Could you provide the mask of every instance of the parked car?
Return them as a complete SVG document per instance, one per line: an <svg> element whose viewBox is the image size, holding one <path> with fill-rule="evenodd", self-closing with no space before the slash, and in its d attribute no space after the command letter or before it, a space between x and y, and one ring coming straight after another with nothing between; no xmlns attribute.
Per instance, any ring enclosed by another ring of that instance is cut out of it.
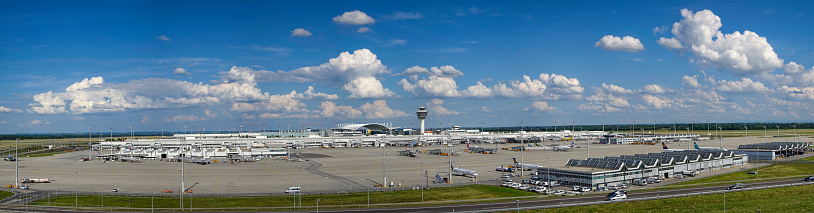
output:
<svg viewBox="0 0 814 213"><path fill-rule="evenodd" d="M806 182L814 181L814 175L812 176L807 177L802 181L808 181Z"/></svg>
<svg viewBox="0 0 814 213"><path fill-rule="evenodd" d="M508 182L502 182L501 185L502 186L506 187L511 185L513 183L510 181L506 181Z"/></svg>
<svg viewBox="0 0 814 213"><path fill-rule="evenodd" d="M583 192L588 192L592 190L590 187L581 187L580 191Z"/></svg>
<svg viewBox="0 0 814 213"><path fill-rule="evenodd" d="M520 183L513 183L509 186L512 188L518 189L521 185Z"/></svg>
<svg viewBox="0 0 814 213"><path fill-rule="evenodd" d="M528 185L521 185L521 186L517 188L520 190L527 190L531 187Z"/></svg>
<svg viewBox="0 0 814 213"><path fill-rule="evenodd" d="M572 189L572 191L580 191L581 187L579 186L573 186Z"/></svg>
<svg viewBox="0 0 814 213"><path fill-rule="evenodd" d="M558 191L554 191L553 194L556 195L560 195L565 193L565 191L563 190L556 190Z"/></svg>
<svg viewBox="0 0 814 213"><path fill-rule="evenodd" d="M301 188L299 187L290 187L284 192L287 193L299 193L301 190Z"/></svg>
<svg viewBox="0 0 814 213"><path fill-rule="evenodd" d="M596 190L599 191L606 191L609 189L606 187L600 187Z"/></svg>
<svg viewBox="0 0 814 213"><path fill-rule="evenodd" d="M746 186L745 185L741 183L737 183L733 185L728 188L729 190L736 189L742 189Z"/></svg>
<svg viewBox="0 0 814 213"><path fill-rule="evenodd" d="M613 194L613 196L609 196L607 199L608 201L612 201L617 200L627 199L627 197L626 193L622 194Z"/></svg>
<svg viewBox="0 0 814 213"><path fill-rule="evenodd" d="M618 194L626 194L626 191L624 190L617 190L613 192L612 192L607 195L606 196L606 197L610 197L614 196Z"/></svg>

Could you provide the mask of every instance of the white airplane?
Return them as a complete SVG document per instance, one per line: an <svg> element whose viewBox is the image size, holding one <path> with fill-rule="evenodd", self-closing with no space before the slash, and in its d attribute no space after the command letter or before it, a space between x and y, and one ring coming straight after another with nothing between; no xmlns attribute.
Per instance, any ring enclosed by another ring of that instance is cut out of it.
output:
<svg viewBox="0 0 814 213"><path fill-rule="evenodd" d="M570 146L556 146L554 147L554 151L567 151L575 147L573 140Z"/></svg>
<svg viewBox="0 0 814 213"><path fill-rule="evenodd" d="M675 152L686 151L686 149L669 149L664 142L662 142L663 148L663 152Z"/></svg>
<svg viewBox="0 0 814 213"><path fill-rule="evenodd" d="M470 146L470 142L468 138L467 141L467 148L470 149L470 150L480 148L477 146Z"/></svg>
<svg viewBox="0 0 814 213"><path fill-rule="evenodd" d="M520 163L516 161L516 158L512 158L514 162L515 166L520 167L525 170L535 170L539 169L544 168L543 166L530 164L526 164Z"/></svg>
<svg viewBox="0 0 814 213"><path fill-rule="evenodd" d="M452 171L454 175L467 176L471 176L477 178L478 175L476 171L472 170L463 169L459 167L455 167L451 165Z"/></svg>
<svg viewBox="0 0 814 213"><path fill-rule="evenodd" d="M696 142L693 142L695 146L695 149L701 150L718 151L726 151L728 150L724 148L714 147L699 147Z"/></svg>

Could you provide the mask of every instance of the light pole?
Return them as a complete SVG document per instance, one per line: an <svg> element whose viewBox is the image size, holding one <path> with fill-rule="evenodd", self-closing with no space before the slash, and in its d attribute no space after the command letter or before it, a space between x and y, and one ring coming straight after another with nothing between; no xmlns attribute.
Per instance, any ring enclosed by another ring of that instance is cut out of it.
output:
<svg viewBox="0 0 814 213"><path fill-rule="evenodd" d="M721 127L718 127L718 134L720 146L721 149L723 149L722 146L722 131Z"/></svg>
<svg viewBox="0 0 814 213"><path fill-rule="evenodd" d="M386 145L387 145L384 140L384 137L382 137L381 146L382 144L383 150L383 181L384 187L387 187L389 185L387 181L386 174Z"/></svg>
<svg viewBox="0 0 814 213"><path fill-rule="evenodd" d="M370 187L371 186L367 185L367 198L368 208L370 205ZM370 181L369 177L368 179L367 177L366 180Z"/></svg>
<svg viewBox="0 0 814 213"><path fill-rule="evenodd" d="M75 207L78 207L78 173L79 172L75 171Z"/></svg>
<svg viewBox="0 0 814 213"><path fill-rule="evenodd" d="M517 208L517 212L519 213L520 210L519 205L519 200L516 200Z"/></svg>
<svg viewBox="0 0 814 213"><path fill-rule="evenodd" d="M524 177L524 154L523 156L524 151L523 150L525 149L523 137L522 133L523 131L523 127L524 121L521 121L521 132L520 130L521 147L520 151L521 157L521 167L520 165L521 173L520 177Z"/></svg>
<svg viewBox="0 0 814 213"><path fill-rule="evenodd" d="M317 201L317 208L316 212L318 213L319 211L319 203L320 199L315 200Z"/></svg>
<svg viewBox="0 0 814 213"><path fill-rule="evenodd" d="M760 151L758 151L758 154L756 159L757 163L756 168L756 177L759 181L759 163L760 155ZM764 140L766 140L767 136L767 131L766 126L763 126L764 130Z"/></svg>
<svg viewBox="0 0 814 213"><path fill-rule="evenodd" d="M796 136L797 138L796 129L796 125L792 125L794 129L794 138L793 139L796 144Z"/></svg>
<svg viewBox="0 0 814 213"><path fill-rule="evenodd" d="M551 185L550 178L550 156L547 156L547 164L548 164L546 172L547 172L546 176L547 178L547 182L546 184L549 188L549 190L546 190L550 192L550 190L554 187Z"/></svg>
<svg viewBox="0 0 814 213"><path fill-rule="evenodd" d="M723 200L724 210L723 208L724 212L725 213L726 211L726 207L725 203L726 199L725 196L725 192L721 192L721 193L723 196Z"/></svg>
<svg viewBox="0 0 814 213"><path fill-rule="evenodd" d="M776 126L777 130L777 135L778 139L780 139L779 128L779 126Z"/></svg>
<svg viewBox="0 0 814 213"><path fill-rule="evenodd" d="M424 170L423 161L421 161L421 169L422 167L421 175L424 175ZM422 204L424 201L424 188L426 187L422 187Z"/></svg>
<svg viewBox="0 0 814 213"><path fill-rule="evenodd" d="M89 145L88 152L89 150L88 159L89 160L91 159L92 147L92 136L91 127L88 127L89 133Z"/></svg>
<svg viewBox="0 0 814 213"><path fill-rule="evenodd" d="M180 200L180 207L183 212L183 203L184 185L184 163L185 153L181 158L181 165L180 176L181 178L180 183L180 194L179 192ZM184 138L182 138L182 145L180 150L182 153L185 152L185 137L186 139L187 126L184 126L184 130L185 134Z"/></svg>
<svg viewBox="0 0 814 213"><path fill-rule="evenodd" d="M154 193L151 193L151 212L154 212Z"/></svg>

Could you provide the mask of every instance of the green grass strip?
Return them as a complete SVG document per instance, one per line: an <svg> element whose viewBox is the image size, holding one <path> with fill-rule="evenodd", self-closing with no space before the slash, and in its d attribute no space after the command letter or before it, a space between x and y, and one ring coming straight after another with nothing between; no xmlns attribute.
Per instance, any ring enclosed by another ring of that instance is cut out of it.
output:
<svg viewBox="0 0 814 213"><path fill-rule="evenodd" d="M771 165L760 167L759 170L759 175L761 179L766 178L778 178L794 176L809 175L814 174L814 164L793 164L775 163ZM739 180L750 181L757 180L757 175L747 174L747 172L758 170L758 169L748 169L744 171L740 171L694 180L673 184L670 186L695 184L712 183L734 181L741 181Z"/></svg>
<svg viewBox="0 0 814 213"><path fill-rule="evenodd" d="M4 199L13 195L13 193L12 192L0 190L0 199Z"/></svg>
<svg viewBox="0 0 814 213"><path fill-rule="evenodd" d="M814 193L810 193L814 189L814 185L807 185L755 190L730 192L726 193L726 212L810 212L814 211ZM724 195L720 194L709 194L696 196L644 201L622 202L607 204L572 207L523 211L524 212L566 212L570 213L575 212L589 212L594 213L617 212L702 212L707 213L724 211ZM635 192L630 192L629 196L635 197Z"/></svg>
<svg viewBox="0 0 814 213"><path fill-rule="evenodd" d="M480 185L451 187L442 187L424 190L424 202L443 201L471 200L478 199L493 199L540 195L536 193L495 186ZM237 197L197 197L185 198L185 206L189 207L191 201L194 208L223 208L252 207L294 207L294 195L286 196L259 196ZM319 205L342 205L367 204L367 193L350 193L346 194L302 195L302 206L316 206L316 200L320 199ZM407 191L370 192L370 204L391 204L417 202L421 202L421 190L405 190ZM104 196L104 207L117 207L150 208L150 196L131 197L127 196ZM75 202L74 196L60 196L36 201L33 205L44 205L73 206ZM178 208L180 204L179 197L175 196L170 197L164 196L154 196L155 208ZM101 206L102 197L97 195L80 195L78 201L80 206Z"/></svg>

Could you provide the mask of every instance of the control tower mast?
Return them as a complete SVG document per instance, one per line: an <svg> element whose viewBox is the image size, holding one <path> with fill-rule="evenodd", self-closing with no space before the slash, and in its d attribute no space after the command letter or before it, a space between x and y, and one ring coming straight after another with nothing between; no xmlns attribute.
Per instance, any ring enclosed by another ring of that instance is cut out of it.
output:
<svg viewBox="0 0 814 213"><path fill-rule="evenodd" d="M418 111L416 111L418 118L421 122L420 129L420 134L418 135L423 135L425 131L425 120L428 114L428 113L425 108L424 106L420 107Z"/></svg>

